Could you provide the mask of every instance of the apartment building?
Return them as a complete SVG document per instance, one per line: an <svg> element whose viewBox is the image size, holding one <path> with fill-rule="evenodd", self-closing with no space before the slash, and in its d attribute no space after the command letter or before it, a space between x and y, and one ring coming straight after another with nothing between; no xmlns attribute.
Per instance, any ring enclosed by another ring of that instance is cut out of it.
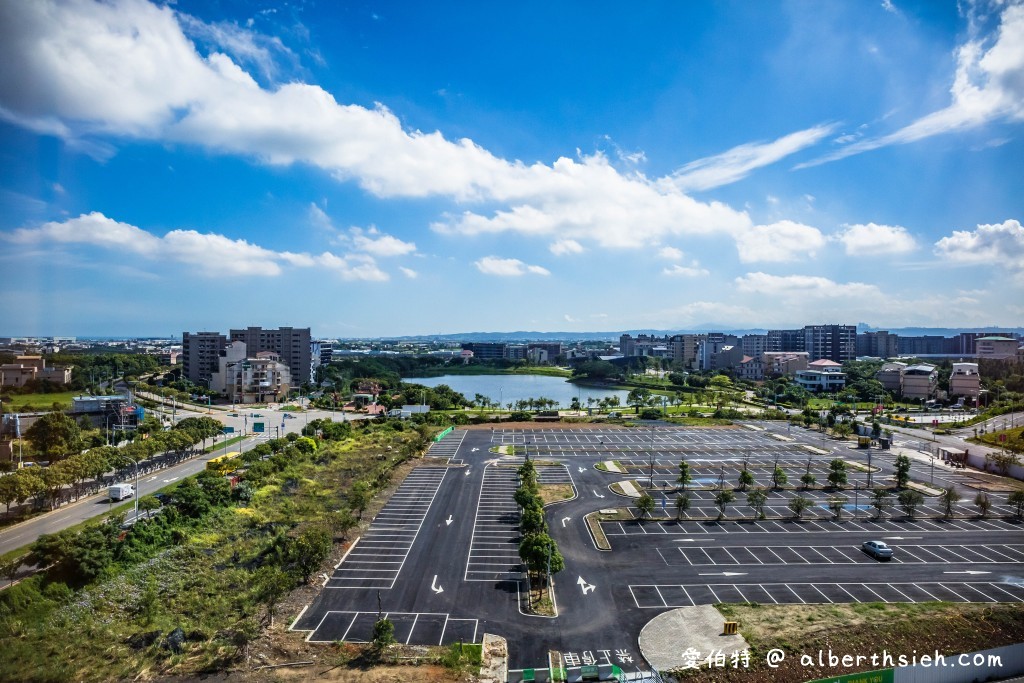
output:
<svg viewBox="0 0 1024 683"><path fill-rule="evenodd" d="M936 366L929 364L910 365L903 371L902 386L902 394L904 398L917 399L932 399L936 392L938 377Z"/></svg>
<svg viewBox="0 0 1024 683"><path fill-rule="evenodd" d="M884 359L893 358L899 355L899 335L893 334L886 331L878 331L876 332L867 332L856 335L856 355L874 357Z"/></svg>
<svg viewBox="0 0 1024 683"><path fill-rule="evenodd" d="M229 341L241 341L245 343L249 355L254 357L263 352L276 353L282 363L288 365L291 376L297 384L314 381L315 377L312 353L311 330L307 328L282 327L278 329L264 329L260 327L249 327L245 329L232 329L229 333Z"/></svg>
<svg viewBox="0 0 1024 683"><path fill-rule="evenodd" d="M218 360L228 341L225 335L215 332L201 332L195 333L183 332L182 357L183 376L193 383L209 386L210 379L218 368Z"/></svg>
<svg viewBox="0 0 1024 683"><path fill-rule="evenodd" d="M977 363L962 362L953 364L949 382L949 394L951 397L955 396L970 397L976 400L980 395L980 377L978 365Z"/></svg>

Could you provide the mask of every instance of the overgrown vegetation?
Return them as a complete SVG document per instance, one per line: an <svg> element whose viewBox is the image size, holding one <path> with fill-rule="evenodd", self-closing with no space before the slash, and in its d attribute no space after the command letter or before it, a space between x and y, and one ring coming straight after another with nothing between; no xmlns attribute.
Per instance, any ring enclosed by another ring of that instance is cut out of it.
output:
<svg viewBox="0 0 1024 683"><path fill-rule="evenodd" d="M308 425L320 436L276 439L246 454L246 469L233 473L234 489L225 477L206 472L179 483L156 515L122 531L119 519L87 526L84 530L43 536L31 546L30 560L48 569L0 593L0 638L5 654L0 660L0 680L39 681L129 679L144 672L187 677L232 666L246 658L250 644L272 623L287 592L310 581L322 568L336 541L354 528L356 516L376 490L389 485L395 466L418 454L430 435L392 422L337 425L325 420Z"/></svg>

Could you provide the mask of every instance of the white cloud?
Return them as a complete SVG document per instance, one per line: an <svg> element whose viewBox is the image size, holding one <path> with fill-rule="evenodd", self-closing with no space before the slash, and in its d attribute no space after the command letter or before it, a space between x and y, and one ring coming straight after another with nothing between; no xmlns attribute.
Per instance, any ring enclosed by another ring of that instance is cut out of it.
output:
<svg viewBox="0 0 1024 683"><path fill-rule="evenodd" d="M329 232L335 232L336 230L332 220L320 206L313 202L308 209L308 215L310 222L314 227Z"/></svg>
<svg viewBox="0 0 1024 683"><path fill-rule="evenodd" d="M890 145L910 143L940 134L973 129L995 120L1024 121L1024 4L1008 4L1002 12L1000 27L994 37L973 38L957 48L957 67L950 90L951 102L947 107L924 116L890 134L857 142L818 159L796 166L802 168L817 165Z"/></svg>
<svg viewBox="0 0 1024 683"><path fill-rule="evenodd" d="M817 276L797 275L776 276L760 272L754 272L735 278L736 287L739 292L765 295L769 297L781 297L785 299L840 299L881 296L882 292L875 285L855 282L839 283L824 277Z"/></svg>
<svg viewBox="0 0 1024 683"><path fill-rule="evenodd" d="M568 314L564 314L564 319L566 322L573 323L577 323L581 322L581 320L574 318Z"/></svg>
<svg viewBox="0 0 1024 683"><path fill-rule="evenodd" d="M791 261L815 255L816 251L826 245L826 239L817 228L787 220L783 220L773 224L755 226L736 235L736 240L740 261L745 262L782 262Z"/></svg>
<svg viewBox="0 0 1024 683"><path fill-rule="evenodd" d="M499 158L469 140L448 141L441 133L405 129L396 115L380 104L374 108L341 104L319 86L294 81L272 88L264 87L221 51L202 55L182 29L179 13L138 0L64 4L43 0L29 3L0 3L0 115L18 125L44 127L68 139L132 138L198 145L208 150L243 155L268 164L306 163L323 169L341 181L353 181L378 197L446 196L460 202L487 202L497 207L490 216L470 211L446 216L433 227L442 232L464 234L508 232L595 243L604 247L642 247L674 235L733 233L750 225L748 215L717 202L700 202L683 194L672 177L649 179L639 172L621 173L600 153L529 165Z"/></svg>
<svg viewBox="0 0 1024 683"><path fill-rule="evenodd" d="M863 256L905 253L916 249L916 241L903 226L892 226L869 223L863 224L844 225L845 229L836 235L836 239L843 244L847 255Z"/></svg>
<svg viewBox="0 0 1024 683"><path fill-rule="evenodd" d="M548 276L551 272L540 266L526 264L519 259L488 256L477 260L474 264L480 272L485 274L505 277L516 276L521 276L529 273Z"/></svg>
<svg viewBox="0 0 1024 683"><path fill-rule="evenodd" d="M548 246L551 253L557 256L582 253L584 250L583 246L575 240L569 239L560 239Z"/></svg>
<svg viewBox="0 0 1024 683"><path fill-rule="evenodd" d="M677 248L669 246L665 246L658 250L658 257L667 260L681 260L684 256L683 251Z"/></svg>
<svg viewBox="0 0 1024 683"><path fill-rule="evenodd" d="M886 11L895 14L899 14L899 10L895 6L891 0L882 0L881 7Z"/></svg>
<svg viewBox="0 0 1024 683"><path fill-rule="evenodd" d="M412 269L406 267L400 266L399 269L408 279L414 279L418 278L418 272Z"/></svg>
<svg viewBox="0 0 1024 683"><path fill-rule="evenodd" d="M672 179L678 188L684 191L705 190L732 183L745 178L753 170L776 162L783 158L815 144L835 130L835 124L826 124L795 132L770 142L745 143L720 154L688 163L673 174Z"/></svg>
<svg viewBox="0 0 1024 683"><path fill-rule="evenodd" d="M23 228L0 234L1 239L17 244L29 245L48 244L85 245L125 253L155 261L182 263L193 267L199 274L213 278L233 276L275 276L283 273L283 266L324 268L335 272L346 280L387 280L388 276L379 269L372 257L365 255L338 256L327 251L317 256L305 253L276 252L240 239L233 239L223 235L186 230L173 230L160 237L133 225L116 221L97 211L61 222L49 222L35 228Z"/></svg>
<svg viewBox="0 0 1024 683"><path fill-rule="evenodd" d="M941 238L935 245L937 254L951 261L968 264L984 264L992 266L1002 266L1014 269L1024 269L1024 228L1018 220L1011 219L999 224L979 225L975 231L955 231L949 236Z"/></svg>
<svg viewBox="0 0 1024 683"><path fill-rule="evenodd" d="M663 269L662 273L669 276L692 277L704 277L709 275L709 271L705 269L694 266L683 266L679 264L674 264L671 266Z"/></svg>
<svg viewBox="0 0 1024 683"><path fill-rule="evenodd" d="M298 62L294 54L275 36L268 36L241 27L231 22L219 22L209 23L178 11L176 17L183 30L189 37L223 51L242 63L254 65L267 80L275 80L279 71L277 59L284 56L293 64ZM250 19L246 26L251 29L254 22Z"/></svg>
<svg viewBox="0 0 1024 683"><path fill-rule="evenodd" d="M366 230L355 227L350 229L352 243L357 250L369 253L379 257L391 257L409 254L416 251L416 245L411 242L406 242L390 235L385 234L372 227Z"/></svg>

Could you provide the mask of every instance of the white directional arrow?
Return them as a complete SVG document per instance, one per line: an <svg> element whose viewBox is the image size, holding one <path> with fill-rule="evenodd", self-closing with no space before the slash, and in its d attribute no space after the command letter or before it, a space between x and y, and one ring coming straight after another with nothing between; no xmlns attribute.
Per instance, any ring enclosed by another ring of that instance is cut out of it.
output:
<svg viewBox="0 0 1024 683"><path fill-rule="evenodd" d="M476 452L480 450L479 448L475 447L471 449L471 452Z"/></svg>
<svg viewBox="0 0 1024 683"><path fill-rule="evenodd" d="M595 496L599 498L604 498L605 496L601 494L599 494L595 489L594 494Z"/></svg>
<svg viewBox="0 0 1024 683"><path fill-rule="evenodd" d="M446 525L450 525L453 521L453 517L452 515L448 515L450 516L445 521Z"/></svg>
<svg viewBox="0 0 1024 683"><path fill-rule="evenodd" d="M585 468L583 467L578 467L578 469L579 473L583 473L585 470Z"/></svg>
<svg viewBox="0 0 1024 683"><path fill-rule="evenodd" d="M443 592L443 587L437 586L435 585L437 580L437 575L434 575L432 583L431 588L434 592L439 594Z"/></svg>
<svg viewBox="0 0 1024 683"><path fill-rule="evenodd" d="M577 582L581 587L582 591L584 595L595 590L597 586L589 584L580 576Z"/></svg>
<svg viewBox="0 0 1024 683"><path fill-rule="evenodd" d="M961 574L976 575L987 574L992 573L987 571L973 570L965 570L961 571L946 571L942 573L949 574Z"/></svg>
<svg viewBox="0 0 1024 683"><path fill-rule="evenodd" d="M571 520L571 517L566 517L561 519L563 529L566 525L566 522Z"/></svg>
<svg viewBox="0 0 1024 683"><path fill-rule="evenodd" d="M701 539L689 538L686 538L682 539L676 539L675 542L697 542Z"/></svg>
<svg viewBox="0 0 1024 683"><path fill-rule="evenodd" d="M700 573L699 576L727 576L725 577L734 576L739 576L746 575L746 573L734 572L715 572L711 573Z"/></svg>
<svg viewBox="0 0 1024 683"><path fill-rule="evenodd" d="M465 472L465 476L470 476L471 470L467 469Z"/></svg>
<svg viewBox="0 0 1024 683"><path fill-rule="evenodd" d="M919 540L923 537L907 537L896 536L892 537L883 537L883 540Z"/></svg>

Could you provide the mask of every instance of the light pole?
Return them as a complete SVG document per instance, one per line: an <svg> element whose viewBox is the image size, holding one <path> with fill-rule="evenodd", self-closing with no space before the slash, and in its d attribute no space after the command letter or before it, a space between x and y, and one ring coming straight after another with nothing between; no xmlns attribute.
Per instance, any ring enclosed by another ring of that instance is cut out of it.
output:
<svg viewBox="0 0 1024 683"><path fill-rule="evenodd" d="M650 462L650 487L653 488L654 484L653 480L654 466L654 452L654 426L652 423L650 437L651 441Z"/></svg>

